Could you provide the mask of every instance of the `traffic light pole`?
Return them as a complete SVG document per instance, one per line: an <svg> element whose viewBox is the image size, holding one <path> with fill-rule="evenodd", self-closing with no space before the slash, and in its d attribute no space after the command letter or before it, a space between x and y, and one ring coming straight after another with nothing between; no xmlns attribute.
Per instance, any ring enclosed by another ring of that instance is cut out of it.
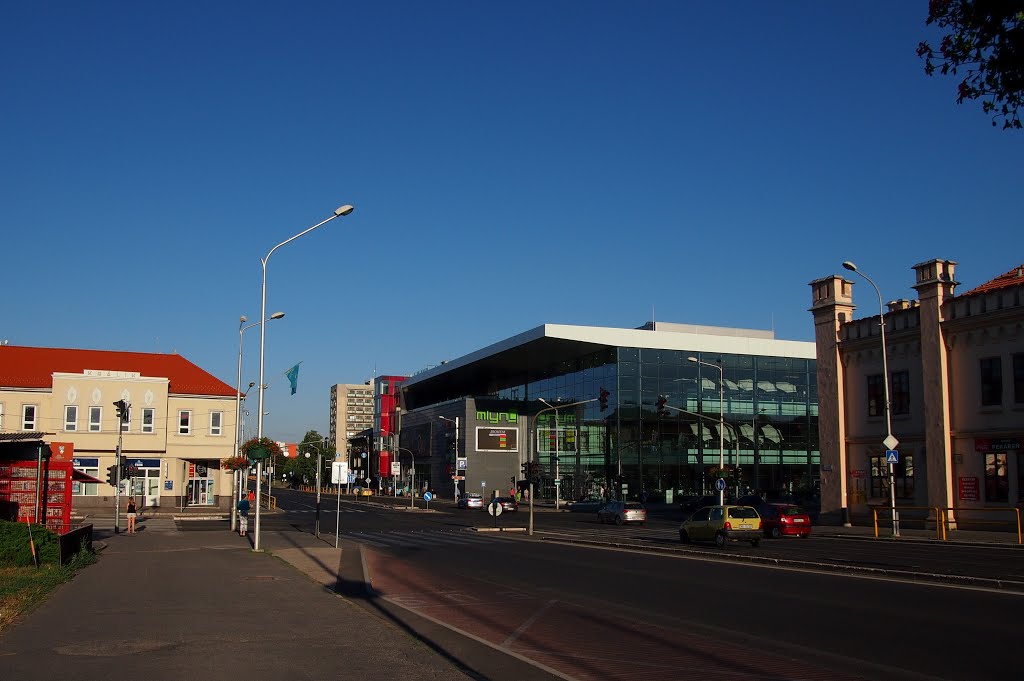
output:
<svg viewBox="0 0 1024 681"><path fill-rule="evenodd" d="M115 497L114 533L119 534L120 488L120 484L122 441L122 422L119 417L118 426L119 434L116 452Z"/></svg>

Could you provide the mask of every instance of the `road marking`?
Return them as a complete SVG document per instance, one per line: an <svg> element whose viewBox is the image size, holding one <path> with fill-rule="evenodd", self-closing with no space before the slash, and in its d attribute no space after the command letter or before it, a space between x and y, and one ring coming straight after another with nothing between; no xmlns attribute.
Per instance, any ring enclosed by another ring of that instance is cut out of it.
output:
<svg viewBox="0 0 1024 681"><path fill-rule="evenodd" d="M508 647L514 642L533 625L536 621L542 615L558 601L556 600L550 600L540 608L507 638L501 644L502 647Z"/></svg>

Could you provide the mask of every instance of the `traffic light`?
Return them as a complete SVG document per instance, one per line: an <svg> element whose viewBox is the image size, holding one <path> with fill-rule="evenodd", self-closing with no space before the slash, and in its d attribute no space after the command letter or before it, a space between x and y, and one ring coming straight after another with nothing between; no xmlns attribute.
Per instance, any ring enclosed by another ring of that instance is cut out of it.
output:
<svg viewBox="0 0 1024 681"><path fill-rule="evenodd" d="M530 463L525 461L522 465L522 479L527 480L530 476Z"/></svg>
<svg viewBox="0 0 1024 681"><path fill-rule="evenodd" d="M114 464L109 466L107 470L107 481L109 485L116 486L117 484L117 477L118 465Z"/></svg>
<svg viewBox="0 0 1024 681"><path fill-rule="evenodd" d="M667 402L667 398L663 395L659 395L656 404L657 412L659 416L668 416L668 410L666 407Z"/></svg>
<svg viewBox="0 0 1024 681"><path fill-rule="evenodd" d="M541 473L540 468L540 464L536 462L532 462L530 465L530 479L532 483L536 484L540 482L540 477Z"/></svg>
<svg viewBox="0 0 1024 681"><path fill-rule="evenodd" d="M124 423L128 421L128 411L129 407L125 400L118 400L113 403L116 409L119 423Z"/></svg>
<svg viewBox="0 0 1024 681"><path fill-rule="evenodd" d="M608 406L609 391L601 387L599 394L599 400L600 410L603 411L607 410Z"/></svg>
<svg viewBox="0 0 1024 681"><path fill-rule="evenodd" d="M513 486L515 485L516 480L515 476L511 476L510 481Z"/></svg>

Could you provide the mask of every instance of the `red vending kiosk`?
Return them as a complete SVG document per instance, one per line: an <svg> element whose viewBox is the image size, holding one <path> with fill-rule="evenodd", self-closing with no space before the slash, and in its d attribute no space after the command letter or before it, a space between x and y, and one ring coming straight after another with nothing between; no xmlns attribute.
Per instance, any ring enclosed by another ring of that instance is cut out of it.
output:
<svg viewBox="0 0 1024 681"><path fill-rule="evenodd" d="M15 510L14 516L17 521L43 524L49 529L58 533L67 532L70 527L72 503L73 453L73 443L40 443L47 449L42 456L32 460L24 459L0 461L0 503ZM42 520L36 518L37 505L39 510ZM43 462L40 469L39 462L41 457Z"/></svg>

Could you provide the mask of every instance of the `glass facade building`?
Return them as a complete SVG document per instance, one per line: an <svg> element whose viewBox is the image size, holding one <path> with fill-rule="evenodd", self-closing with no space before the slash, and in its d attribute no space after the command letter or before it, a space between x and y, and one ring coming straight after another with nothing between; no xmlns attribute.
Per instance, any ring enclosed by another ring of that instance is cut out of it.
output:
<svg viewBox="0 0 1024 681"><path fill-rule="evenodd" d="M554 499L556 479L561 499L611 495L670 504L685 495L713 494L716 479L725 478L731 495L759 492L770 498L789 495L814 497L819 483L815 344L776 340L767 332L670 325L683 331L661 331L661 323L655 328L609 330L596 327L544 327L468 356L451 368L440 367L427 377L414 376L407 385L412 412L467 399L492 411L518 412L526 443L518 459L540 463L541 477L537 497Z"/></svg>

